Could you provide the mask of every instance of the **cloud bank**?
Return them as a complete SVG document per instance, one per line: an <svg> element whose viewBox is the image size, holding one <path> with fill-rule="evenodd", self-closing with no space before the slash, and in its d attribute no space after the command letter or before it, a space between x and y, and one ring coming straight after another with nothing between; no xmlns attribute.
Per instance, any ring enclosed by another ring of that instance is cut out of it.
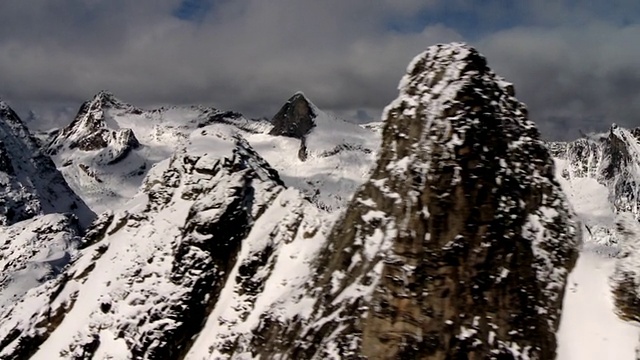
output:
<svg viewBox="0 0 640 360"><path fill-rule="evenodd" d="M200 103L240 111L251 116L271 116L294 91L303 90L318 106L354 120L378 119L382 108L397 95L396 86L410 59L430 45L441 42L467 41L487 56L491 67L516 85L518 97L529 105L531 115L547 138L564 139L578 136L578 131L604 130L612 121L626 126L640 126L635 114L640 110L640 62L640 25L634 23L640 14L640 3L629 1L550 1L521 2L454 0L382 0L373 2L369 0L181 0L91 0L31 1L7 0L0 3L0 96L19 109L34 109L49 119L48 125L63 122L67 112L101 89L108 89L124 100L140 106Z"/></svg>

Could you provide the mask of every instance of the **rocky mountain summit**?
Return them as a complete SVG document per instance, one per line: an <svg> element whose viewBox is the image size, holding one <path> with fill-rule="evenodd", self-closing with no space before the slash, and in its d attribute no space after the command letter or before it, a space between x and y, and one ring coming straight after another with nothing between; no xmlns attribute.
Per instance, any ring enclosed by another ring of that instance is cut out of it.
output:
<svg viewBox="0 0 640 360"><path fill-rule="evenodd" d="M329 235L327 244L319 254L308 290L314 300L312 313L283 321L265 320L255 331L262 341L254 353L263 357L308 358L421 358L428 359L478 358L550 359L555 356L556 336L566 279L577 258L579 227L555 178L553 162L533 123L526 119L526 108L513 97L513 87L494 74L478 51L461 44L434 46L414 59L400 85L400 96L386 109L381 152L371 179L357 192L352 202Z"/></svg>
<svg viewBox="0 0 640 360"><path fill-rule="evenodd" d="M271 120L273 127L269 133L270 135L291 137L303 140L305 137L316 125L313 120L317 115L308 99L301 92L297 92L288 100Z"/></svg>
<svg viewBox="0 0 640 360"><path fill-rule="evenodd" d="M133 114L141 114L142 111L117 99L114 95L106 91L100 91L92 100L84 102L74 120L57 134L48 146L48 152L53 155L64 149L78 149L84 151L106 150L100 155L100 162L106 165L116 163L124 158L134 149L138 148L140 144L132 130L127 128L119 128L116 124L115 129L109 127L108 121L110 120L105 112L106 108Z"/></svg>
<svg viewBox="0 0 640 360"><path fill-rule="evenodd" d="M51 155L74 190L79 194L98 212L121 205L136 194L146 174L153 165L168 158L177 150L187 145L190 132L213 123L229 124L247 132L259 132L268 127L264 122L247 120L238 113L200 106L183 106L161 107L153 109L142 109L121 101L108 91L101 91L90 100L83 103L76 116L70 124L56 133L45 147L45 151Z"/></svg>

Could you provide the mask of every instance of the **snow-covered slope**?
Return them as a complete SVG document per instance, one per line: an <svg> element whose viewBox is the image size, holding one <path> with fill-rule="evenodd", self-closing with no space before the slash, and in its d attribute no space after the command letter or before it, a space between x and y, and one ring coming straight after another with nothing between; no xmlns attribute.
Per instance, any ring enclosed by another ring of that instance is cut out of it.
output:
<svg viewBox="0 0 640 360"><path fill-rule="evenodd" d="M83 240L81 249L72 265L60 276L29 292L27 299L0 312L0 357L45 359L62 358L175 358L189 350L207 318L220 324L217 328L219 333L244 318L259 301L270 303L276 293L260 296L266 283L281 288L298 274L290 272L297 266L305 267L305 255L320 244L315 238L323 236L323 227L317 209L302 198L296 190L284 188L276 172L265 163L244 140L219 124L205 127L193 134L186 148L154 167L144 183L140 195L132 200L126 211L103 215ZM213 339L226 344L223 336Z"/></svg>
<svg viewBox="0 0 640 360"><path fill-rule="evenodd" d="M636 359L636 352L639 347L640 326L631 322L625 321L618 317L615 305L610 278L614 273L617 261L615 255L618 249L590 242L588 238L586 241L575 268L568 279L566 292L563 305L563 311L558 334L558 353L557 360L594 360L609 359L632 360Z"/></svg>
<svg viewBox="0 0 640 360"><path fill-rule="evenodd" d="M47 155L42 154L35 140L13 110L5 103L0 100L0 309L5 309L15 302L20 301L28 290L57 275L68 262L78 243L81 229L89 225L95 215L70 188L61 174Z"/></svg>
<svg viewBox="0 0 640 360"><path fill-rule="evenodd" d="M163 107L150 110L140 109L119 100L109 92L101 91L91 100L82 105L76 117L68 126L57 132L46 147L72 188L97 212L117 207L132 198L137 192L146 174L153 165L168 158L177 150L185 146L190 133L195 129L214 123L230 124L249 133L269 130L270 125L264 122L247 120L237 113L220 111L215 109L197 106L183 107Z"/></svg>
<svg viewBox="0 0 640 360"><path fill-rule="evenodd" d="M274 126L268 133L246 134L247 139L256 150L278 171L285 184L299 189L320 208L329 211L335 211L343 208L356 190L368 177L376 157L380 141L380 134L376 132L338 118L321 110L299 91L290 98L272 120Z"/></svg>
<svg viewBox="0 0 640 360"><path fill-rule="evenodd" d="M576 268L569 278L569 287L564 300L564 309L559 332L559 360L635 359L640 345L640 326L634 322L640 320L640 295L640 262L636 256L638 247L638 188L640 172L640 148L637 129L629 130L613 125L607 133L590 135L572 142L547 144L556 157L557 177L577 214L584 226L581 256Z"/></svg>
<svg viewBox="0 0 640 360"><path fill-rule="evenodd" d="M60 272L69 262L73 253L79 244L81 234L76 218L69 214L48 214L39 216L8 226L0 226L0 309L8 307L11 303L20 300L28 290L53 277L57 276Z"/></svg>
<svg viewBox="0 0 640 360"><path fill-rule="evenodd" d="M630 212L638 218L640 214L640 129L626 129L619 127L614 124L607 133L595 134L567 143L550 143L549 146L556 157L568 162L560 176L570 181L583 178L593 179L607 188L609 200L616 212Z"/></svg>
<svg viewBox="0 0 640 360"><path fill-rule="evenodd" d="M0 100L0 225L8 225L43 214L62 213L70 213L76 215L82 226L87 226L95 215L75 193L69 188L68 184L47 155L42 154L36 141L14 111L4 102Z"/></svg>

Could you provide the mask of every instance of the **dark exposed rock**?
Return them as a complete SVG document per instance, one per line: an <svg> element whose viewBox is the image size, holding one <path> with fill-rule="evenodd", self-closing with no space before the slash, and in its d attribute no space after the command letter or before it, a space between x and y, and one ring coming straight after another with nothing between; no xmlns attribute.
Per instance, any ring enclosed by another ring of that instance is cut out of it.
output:
<svg viewBox="0 0 640 360"><path fill-rule="evenodd" d="M614 273L610 278L616 313L622 320L636 322L640 321L640 224L632 214L626 213L622 213L617 216L615 227L616 236L618 239L617 247L620 251L615 255L617 259Z"/></svg>
<svg viewBox="0 0 640 360"><path fill-rule="evenodd" d="M11 163L11 162L8 151L7 150L4 146L2 142L0 140L0 171L5 173L8 175L15 175L15 172Z"/></svg>
<svg viewBox="0 0 640 360"><path fill-rule="evenodd" d="M356 151L361 152L365 154L371 154L373 150L366 148L365 148L359 145L343 144L341 144L330 150L324 152L320 154L320 157L327 157L335 155L340 153L344 151Z"/></svg>
<svg viewBox="0 0 640 360"><path fill-rule="evenodd" d="M304 162L307 158L306 135L316 126L314 119L317 115L314 111L312 106L306 97L302 93L298 92L292 96L271 120L273 127L269 133L270 135L279 136L285 136L300 139L300 147L298 151L298 158Z"/></svg>
<svg viewBox="0 0 640 360"><path fill-rule="evenodd" d="M273 127L269 134L276 136L284 136L296 138L302 140L312 129L315 125L313 120L316 116L309 102L302 93L295 93L272 119Z"/></svg>
<svg viewBox="0 0 640 360"><path fill-rule="evenodd" d="M400 97L387 108L381 154L371 179L358 191L349 207L329 236L327 247L318 260L316 282L308 287L318 296L310 320L298 319L285 324L265 318L254 334L254 354L265 358L278 357L302 359L330 356L347 359L487 359L552 359L555 355L557 331L566 278L576 261L579 228L555 179L553 162L533 123L528 120L525 107L513 97L513 89L489 69L485 60L476 50L461 44L434 46L413 61L400 86Z"/></svg>

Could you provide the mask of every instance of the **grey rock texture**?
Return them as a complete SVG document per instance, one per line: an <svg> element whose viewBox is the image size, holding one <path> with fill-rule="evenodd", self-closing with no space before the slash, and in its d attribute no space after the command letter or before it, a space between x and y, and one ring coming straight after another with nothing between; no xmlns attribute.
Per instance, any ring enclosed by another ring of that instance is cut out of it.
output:
<svg viewBox="0 0 640 360"><path fill-rule="evenodd" d="M400 85L400 96L385 110L382 151L372 177L357 193L344 215L329 235L327 247L318 259L315 283L309 287L316 298L312 316L285 324L266 321L256 331L261 341L254 352L265 358L278 357L294 359L328 357L350 359L553 359L555 354L557 331L566 279L578 256L579 227L559 186L555 181L553 161L534 124L528 120L525 107L513 97L513 87L490 71L485 59L474 49L462 44L433 46L412 61Z"/></svg>
<svg viewBox="0 0 640 360"><path fill-rule="evenodd" d="M270 135L291 137L303 140L307 134L311 131L315 124L313 120L316 116L309 102L302 93L296 93L289 99L272 119L273 127L269 133Z"/></svg>

